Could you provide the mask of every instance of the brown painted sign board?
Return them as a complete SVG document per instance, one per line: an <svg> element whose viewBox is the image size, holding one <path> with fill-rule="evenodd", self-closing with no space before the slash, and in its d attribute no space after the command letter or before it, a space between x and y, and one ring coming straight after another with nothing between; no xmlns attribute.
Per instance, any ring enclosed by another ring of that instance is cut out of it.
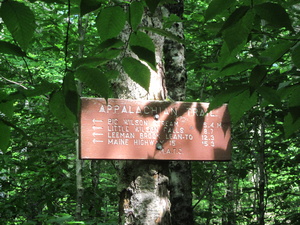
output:
<svg viewBox="0 0 300 225"><path fill-rule="evenodd" d="M225 161L231 159L230 126L230 119L226 104L206 114L209 103L153 101L135 100L111 99L106 100L101 98L81 98L81 105L80 132L80 154L81 159L122 159L145 160L216 160Z"/></svg>

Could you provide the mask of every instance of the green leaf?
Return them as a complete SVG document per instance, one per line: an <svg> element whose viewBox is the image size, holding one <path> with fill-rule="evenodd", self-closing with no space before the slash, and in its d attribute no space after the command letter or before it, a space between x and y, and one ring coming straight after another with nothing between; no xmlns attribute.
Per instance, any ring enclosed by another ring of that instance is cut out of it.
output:
<svg viewBox="0 0 300 225"><path fill-rule="evenodd" d="M65 103L66 101L64 97L63 91L57 91L59 92L52 93L50 97L49 106L51 113L64 125L68 128L72 130L74 126L74 123L76 123L76 118L66 105Z"/></svg>
<svg viewBox="0 0 300 225"><path fill-rule="evenodd" d="M112 6L114 7L109 7L102 10L99 14L96 19L96 24L98 32L102 40L105 40L113 38L117 36L122 30L125 24L126 20L125 12L124 12L122 8L117 6Z"/></svg>
<svg viewBox="0 0 300 225"><path fill-rule="evenodd" d="M75 116L77 118L79 111L79 104L80 98L77 91L77 88L74 76L74 75L75 74L68 72L64 78L63 83L63 91L66 105L69 109Z"/></svg>
<svg viewBox="0 0 300 225"><path fill-rule="evenodd" d="M85 83L87 86L93 90L98 94L107 99L108 98L109 88L108 80L107 78L100 70L96 68L81 67L76 70L75 75L78 79Z"/></svg>
<svg viewBox="0 0 300 225"><path fill-rule="evenodd" d="M151 51L146 48L139 46L130 46L131 50L138 56L140 60L146 61L149 66L155 71L156 71L156 64L155 57L155 53Z"/></svg>
<svg viewBox="0 0 300 225"><path fill-rule="evenodd" d="M223 36L226 43L230 52L231 52L235 49L241 45L243 46L247 43L249 34L250 34L252 28L252 24L254 19L254 15L252 11L248 11L240 20L233 25L223 30Z"/></svg>
<svg viewBox="0 0 300 225"><path fill-rule="evenodd" d="M122 41L116 38L111 38L113 39L108 39L102 42L97 48L98 51L101 51L107 49L114 48L118 48L123 46L125 44Z"/></svg>
<svg viewBox="0 0 300 225"><path fill-rule="evenodd" d="M154 14L155 11L157 7L160 2L160 0L146 0L146 4L148 7L151 13Z"/></svg>
<svg viewBox="0 0 300 225"><path fill-rule="evenodd" d="M297 66L299 69L300 67L300 44L299 44L293 49L292 54L292 60L296 67Z"/></svg>
<svg viewBox="0 0 300 225"><path fill-rule="evenodd" d="M129 44L135 46L140 46L145 48L153 52L155 51L155 46L152 41L152 40L146 33L138 31L138 32L133 33L130 38Z"/></svg>
<svg viewBox="0 0 300 225"><path fill-rule="evenodd" d="M112 80L116 79L119 75L119 71L115 70L110 70L105 73L106 76L109 81Z"/></svg>
<svg viewBox="0 0 300 225"><path fill-rule="evenodd" d="M6 102L0 103L0 118L3 117L1 118L11 119L13 115L14 110L14 106L13 105L14 101L8 101Z"/></svg>
<svg viewBox="0 0 300 225"><path fill-rule="evenodd" d="M286 138L290 137L293 133L294 133L300 129L300 118L299 118L295 121L291 113L289 113L285 116L284 121L284 125L283 123L285 135Z"/></svg>
<svg viewBox="0 0 300 225"><path fill-rule="evenodd" d="M234 124L237 123L244 114L246 112L252 108L256 103L257 105L257 95L258 94L254 93L251 95L249 90L246 90L234 97L229 101L229 106L228 106L231 118L231 120Z"/></svg>
<svg viewBox="0 0 300 225"><path fill-rule="evenodd" d="M2 122L1 121L1 115L0 118L0 129L1 133L0 138L0 150L1 152L5 152L8 147L9 147L10 139L10 127L5 124Z"/></svg>
<svg viewBox="0 0 300 225"><path fill-rule="evenodd" d="M123 67L125 71L129 76L131 79L137 83L147 91L149 91L150 81L150 71L148 67L143 64L139 61L135 59L131 58L124 58L122 62Z"/></svg>
<svg viewBox="0 0 300 225"><path fill-rule="evenodd" d="M140 23L143 15L144 10L144 6L143 2L142 2L135 1L130 4L129 13L129 22L131 26L132 30L134 30L135 31Z"/></svg>
<svg viewBox="0 0 300 225"><path fill-rule="evenodd" d="M236 1L237 0L212 0L209 5L205 13L205 19L208 20L212 19L217 15L221 14L224 11L231 7Z"/></svg>
<svg viewBox="0 0 300 225"><path fill-rule="evenodd" d="M87 14L88 13L98 9L101 5L101 4L106 1L103 0L81 0L80 3L80 14L83 15Z"/></svg>
<svg viewBox="0 0 300 225"><path fill-rule="evenodd" d="M263 66L257 65L259 66L255 66L251 72L249 84L251 88L255 90L256 89L260 86L262 85L263 81L265 78L267 74L267 71L265 67Z"/></svg>
<svg viewBox="0 0 300 225"><path fill-rule="evenodd" d="M294 42L281 40L279 40L277 41L268 45L271 47L269 47L259 56L259 60L262 65L266 65L269 66L273 64L278 60L285 54L287 53L294 44Z"/></svg>
<svg viewBox="0 0 300 225"><path fill-rule="evenodd" d="M47 220L47 223L51 224L55 223L62 224L67 222L68 221L73 219L74 218L70 215L65 213L60 213L62 214L58 214L58 217L55 217L52 219Z"/></svg>
<svg viewBox="0 0 300 225"><path fill-rule="evenodd" d="M231 87L227 90L223 91L219 94L213 98L209 105L208 111L210 111L221 106L222 104L227 103L234 97L238 95L242 92L248 87L246 86L240 85L238 86Z"/></svg>
<svg viewBox="0 0 300 225"><path fill-rule="evenodd" d="M255 6L254 8L257 15L261 18L267 21L270 25L274 27L279 28L285 27L289 30L294 31L294 30L291 24L291 21L288 14L282 6L278 4L269 2L267 2Z"/></svg>
<svg viewBox="0 0 300 225"><path fill-rule="evenodd" d="M87 57L85 58L75 59L77 60L73 61L72 66L73 69L76 69L82 66L86 66L95 67L102 65L110 60L105 58L99 57Z"/></svg>
<svg viewBox="0 0 300 225"><path fill-rule="evenodd" d="M146 34L138 31L138 32L132 34L129 42L131 50L142 60L146 61L153 70L156 70L155 50L155 47L153 43L151 38Z"/></svg>
<svg viewBox="0 0 300 225"><path fill-rule="evenodd" d="M72 66L73 69L76 69L82 66L97 67L102 65L106 63L110 60L115 58L115 57L119 55L120 51L121 50L109 50L104 52L103 52L94 57L89 57L77 59L73 61Z"/></svg>
<svg viewBox="0 0 300 225"><path fill-rule="evenodd" d="M243 61L239 61L237 62L231 63L222 68L220 72L213 76L214 77L221 77L233 75L237 75L238 73L243 72L254 67L255 67L256 63L252 62Z"/></svg>
<svg viewBox="0 0 300 225"><path fill-rule="evenodd" d="M0 14L7 28L14 38L16 40L23 50L26 50L33 36L36 27L34 15L29 7L28 7L24 4L20 2L14 1L5 1L1 3Z"/></svg>
<svg viewBox="0 0 300 225"><path fill-rule="evenodd" d="M45 80L42 80L42 82L34 87L34 89L25 89L20 92L26 97L29 97L40 96L48 93L53 91L53 90L57 88L57 85L49 82Z"/></svg>
<svg viewBox="0 0 300 225"><path fill-rule="evenodd" d="M281 100L279 96L275 90L269 87L263 86L259 88L258 87L257 91L263 98L271 104L272 104L278 108L281 108Z"/></svg>
<svg viewBox="0 0 300 225"><path fill-rule="evenodd" d="M13 55L21 57L26 57L26 53L22 51L22 49L18 46L15 45L8 42L2 41L0 41L0 53Z"/></svg>
<svg viewBox="0 0 300 225"><path fill-rule="evenodd" d="M241 20L246 14L250 9L250 7L248 6L242 6L238 8L227 18L227 19L223 25L220 31L222 32L224 30L232 26L241 21Z"/></svg>
<svg viewBox="0 0 300 225"><path fill-rule="evenodd" d="M297 85L293 87L290 98L289 97L288 106L291 107L295 107L300 106L300 85Z"/></svg>
<svg viewBox="0 0 300 225"><path fill-rule="evenodd" d="M228 47L226 43L227 42L223 42L220 53L218 58L218 62L216 66L216 67L220 69L226 66L237 62L236 56L242 49L242 47L238 48L237 47L234 51L230 52Z"/></svg>
<svg viewBox="0 0 300 225"><path fill-rule="evenodd" d="M176 41L180 43L184 43L184 41L181 37L177 36L170 32L159 28L149 27L141 27L141 29L155 33L168 38L172 40Z"/></svg>
<svg viewBox="0 0 300 225"><path fill-rule="evenodd" d="M297 121L300 117L300 97L299 99L300 93L300 85L295 85L290 91L290 95L288 99L288 104L290 115L292 116L293 120L293 122Z"/></svg>

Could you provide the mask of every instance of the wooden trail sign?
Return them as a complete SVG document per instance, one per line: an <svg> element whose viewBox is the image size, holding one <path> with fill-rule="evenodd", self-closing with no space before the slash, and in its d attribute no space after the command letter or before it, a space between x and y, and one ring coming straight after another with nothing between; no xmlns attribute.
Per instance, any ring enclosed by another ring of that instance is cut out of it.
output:
<svg viewBox="0 0 300 225"><path fill-rule="evenodd" d="M137 100L108 99L107 103L105 99L99 98L81 98L80 138L81 159L121 159L166 160L231 160L230 127L230 119L226 104L206 114L209 103L185 102L149 101Z"/></svg>

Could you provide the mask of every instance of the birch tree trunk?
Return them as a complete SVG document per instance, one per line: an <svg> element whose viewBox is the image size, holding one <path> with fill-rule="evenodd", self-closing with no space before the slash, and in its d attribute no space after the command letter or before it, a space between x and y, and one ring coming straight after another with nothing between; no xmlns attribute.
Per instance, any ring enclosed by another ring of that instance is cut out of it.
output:
<svg viewBox="0 0 300 225"><path fill-rule="evenodd" d="M169 181L168 168L168 162L142 161L127 161L119 161L119 184L118 188L120 192L120 200L119 207L120 219L119 223L124 225L135 224L135 225L142 224L171 224L170 217L170 206L168 185ZM150 89L148 93L136 83L132 81L124 71L120 67L120 77L113 85L115 94L117 98L138 99L146 99L157 100L165 98L165 88L163 84L164 75L162 62L164 37L152 34L149 34L154 42L156 49L156 54L157 72L151 71ZM161 19L162 15L161 9L158 9L153 17L144 14L143 21L144 26L162 27ZM129 32L124 30L122 40L128 40ZM130 54L134 57L132 53L129 52L125 54Z"/></svg>
<svg viewBox="0 0 300 225"><path fill-rule="evenodd" d="M191 211L191 195L190 168L188 163L184 163L164 161L131 161L127 160L118 162L119 168L120 169L118 190L120 191L120 198L119 211L120 215L119 223L124 225L135 224L152 225L159 224L163 225L178 224L192 224L193 218L190 216L185 216L187 211ZM157 72L151 71L150 89L148 93L136 83L132 81L124 71L119 66L120 76L113 84L114 92L117 98L130 99L164 100L167 95L167 87L172 88L176 85L176 97L172 94L175 99L183 100L184 96L184 85L186 78L184 66L184 48L180 43L177 47L175 42L168 40L162 36L152 33L148 33L156 47L156 54ZM143 26L158 28L162 28L162 18L170 14L169 7L159 7L152 16L146 11L143 18ZM174 25L178 29L173 31L179 35L177 36L182 36L182 26ZM122 40L128 40L129 30L124 30ZM170 198L170 179L172 184L172 194L175 198ZM176 73L174 77L170 77L172 68L177 68L172 71ZM175 218L176 220L182 216L182 221L173 222ZM126 52L129 54L134 58L134 53ZM166 75L170 76L167 80L165 78ZM174 48L178 47L178 53ZM165 60L169 61L164 65ZM169 73L164 72L170 69ZM165 83L169 81L171 85ZM175 55L178 54L178 60ZM184 173L177 173L181 171ZM184 200L186 197L188 201ZM171 200L173 201L171 207ZM172 6L178 7L179 5Z"/></svg>
<svg viewBox="0 0 300 225"><path fill-rule="evenodd" d="M170 193L172 221L172 225L181 225L183 224L188 225L193 224L192 195L192 179L190 162L186 161L170 161L169 165L170 175ZM183 44L169 39L165 39L164 48L166 79L166 84L169 97L174 100L179 101L185 100L185 87L187 76L185 66L185 49ZM177 0L175 4L167 5L168 13L169 15L165 15L166 18L171 14L174 14L181 18L183 14L184 5L182 0ZM181 22L177 22L168 30L175 35L184 39L183 29L183 25Z"/></svg>

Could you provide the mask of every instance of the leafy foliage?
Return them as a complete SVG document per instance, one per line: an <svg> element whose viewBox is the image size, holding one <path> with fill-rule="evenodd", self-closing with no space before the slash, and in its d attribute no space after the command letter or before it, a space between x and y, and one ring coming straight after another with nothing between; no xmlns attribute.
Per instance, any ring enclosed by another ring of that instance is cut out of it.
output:
<svg viewBox="0 0 300 225"><path fill-rule="evenodd" d="M0 15L8 29L12 35L14 39L18 42L22 49L26 50L33 36L35 29L35 20L34 15L28 6L27 6L23 3L15 1L4 1L1 5L0 11Z"/></svg>
<svg viewBox="0 0 300 225"><path fill-rule="evenodd" d="M117 224L117 213L116 162L100 161L86 161L83 166L83 197L81 218L76 218L76 173L75 169L76 149L75 142L77 138L76 127L78 120L80 96L112 97L110 81L118 79L117 68L122 67L132 80L148 90L150 81L150 68L156 71L155 49L149 33L154 33L185 44L187 52L186 62L188 72L187 101L210 101L210 111L224 103L228 104L232 121L233 151L232 162L193 162L193 188L195 220L197 224L217 224L229 222L237 224L258 224L262 212L266 224L298 224L300 220L299 208L299 161L300 96L299 71L300 67L299 26L299 6L297 1L206 0L202 1L193 0L185 1L186 7L184 17L180 18L173 14L168 18L164 18L166 27L177 20L185 22L185 41L164 28L141 26L144 9L149 10L154 16L156 8L165 3L172 5L172 1L110 1L98 0L62 1L58 0L28 1L1 1L0 12L1 22L0 31L0 224ZM130 29L130 35L127 39L121 38L123 29ZM127 55L128 51L135 54L135 59ZM262 203L265 209L259 208Z"/></svg>
<svg viewBox="0 0 300 225"><path fill-rule="evenodd" d="M132 80L136 81L138 83L144 88L147 90L149 89L150 82L150 71L144 64L137 60L132 58L124 58L122 62L125 72L128 73Z"/></svg>
<svg viewBox="0 0 300 225"><path fill-rule="evenodd" d="M234 224L298 224L300 219L298 211L292 207L299 203L298 186L295 176L299 171L299 163L296 159L300 149L294 146L299 145L299 114L296 116L297 107L291 107L293 96L293 91L299 84L297 56L298 36L296 29L299 23L298 18L299 12L295 7L295 2L289 4L281 1L220 1L214 0L201 3L197 1L190 1L185 16L186 23L187 63L189 77L188 88L188 100L210 101L210 110L219 106L224 103L228 104L232 121L233 158L231 163L193 163L194 169L194 194L196 195L194 209L197 224L229 223ZM205 18L195 14L205 8ZM283 199L289 202L289 206L279 203Z"/></svg>

